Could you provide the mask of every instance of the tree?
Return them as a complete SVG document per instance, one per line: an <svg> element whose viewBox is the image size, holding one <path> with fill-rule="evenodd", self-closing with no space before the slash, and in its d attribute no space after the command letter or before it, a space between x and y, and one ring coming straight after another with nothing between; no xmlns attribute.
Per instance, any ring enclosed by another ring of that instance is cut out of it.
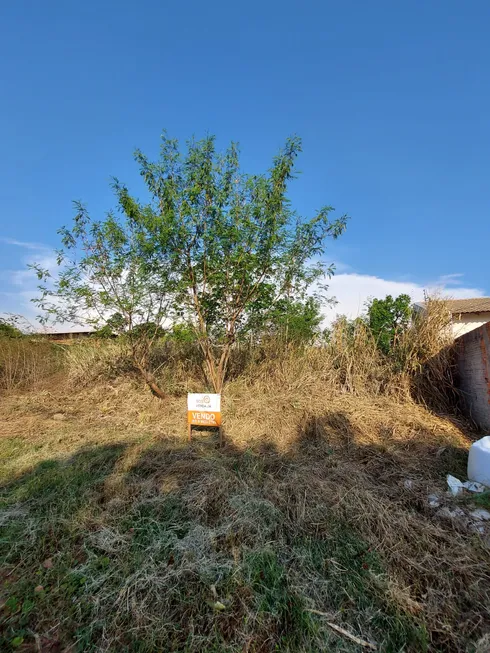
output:
<svg viewBox="0 0 490 653"><path fill-rule="evenodd" d="M22 338L23 334L21 330L10 320L4 318L0 318L0 337L15 338Z"/></svg>
<svg viewBox="0 0 490 653"><path fill-rule="evenodd" d="M408 327L412 316L411 299L409 295L402 294L395 298L389 295L384 299L373 299L368 302L366 306L367 312L367 323L372 333L376 340L378 348L387 355L392 351L397 335Z"/></svg>
<svg viewBox="0 0 490 653"><path fill-rule="evenodd" d="M320 326L323 320L320 301L311 295L305 300L297 300L290 298L281 298L272 306L269 315L260 320L258 327L255 331L256 339L271 336L284 343L303 344L310 344L321 335Z"/></svg>
<svg viewBox="0 0 490 653"><path fill-rule="evenodd" d="M141 172L151 194L154 211L145 215L147 228L155 234L155 262L163 255L169 255L172 268L178 276L177 304L183 318L191 320L203 357L206 375L215 392L220 392L224 382L231 350L237 340L253 326L257 328L278 302L305 299L309 287L333 273L333 267L322 263L325 239L329 236L336 238L344 231L347 217L343 216L331 221L332 207L325 206L311 219L305 220L293 211L286 195L288 182L293 178L294 161L301 150L301 140L296 137L288 139L282 151L274 158L272 167L266 175L246 175L240 170L238 146L233 143L223 155L216 154L214 137L189 142L185 154L180 153L177 141L169 139L163 134L160 159L153 163L140 152L135 153Z"/></svg>
<svg viewBox="0 0 490 653"><path fill-rule="evenodd" d="M131 204L124 191L116 180L114 186L120 210L118 214L110 213L101 221L92 220L85 207L79 202L75 203L77 211L71 231L64 226L60 231L64 248L56 253L60 272L55 277L37 265L33 266L42 282L40 286L41 296L34 301L43 312L41 321L53 320L94 326L98 332L107 336L113 333L124 335L134 364L154 394L160 398L165 397L150 368L150 352L163 324L171 319L173 295L175 284L168 258L163 255L156 262L152 249L154 245L152 234L147 232L141 214L152 209Z"/></svg>
<svg viewBox="0 0 490 653"><path fill-rule="evenodd" d="M0 318L0 336L12 338L21 338L34 332L33 326L28 319L21 315L12 313L4 313Z"/></svg>
<svg viewBox="0 0 490 653"><path fill-rule="evenodd" d="M306 220L293 211L286 196L288 182L293 178L294 161L301 150L301 141L296 137L287 140L267 174L247 175L240 170L238 146L233 143L223 155L216 153L214 136L188 142L186 150L181 154L178 142L163 134L159 160L153 163L138 150L135 157L150 195L149 203L142 204L131 196L127 187L115 180L114 186L121 215L111 214L101 222L92 222L83 206L79 204L73 230L62 229L64 248L82 256L66 261L66 252L60 252L59 261L65 268L53 285L44 285L39 305L55 316L73 320L83 307L83 320L103 324L114 311L123 316L125 333L135 334L134 325L152 322L160 326L167 320L191 325L202 353L205 373L210 386L218 393L222 388L232 347L241 336L265 323L273 308L307 299L307 294L313 283L320 293L323 289L321 281L333 273L333 268L323 262L325 240L329 236L336 238L345 230L346 215L330 221L332 207L324 206L312 219ZM135 364L156 393L160 392L147 366L149 348L154 340L146 336L142 342L134 336L131 345ZM37 270L41 278L47 278L46 271Z"/></svg>

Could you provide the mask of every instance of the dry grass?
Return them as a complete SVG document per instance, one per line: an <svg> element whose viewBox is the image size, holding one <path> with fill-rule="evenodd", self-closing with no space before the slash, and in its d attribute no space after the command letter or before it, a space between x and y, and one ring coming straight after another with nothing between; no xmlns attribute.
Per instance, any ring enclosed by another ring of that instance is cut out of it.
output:
<svg viewBox="0 0 490 653"><path fill-rule="evenodd" d="M455 392L453 382L453 377L456 365L455 353L453 348L454 340L451 325L451 316L446 302L436 297L427 297L425 303L426 308L425 312L416 314L414 319L409 329L403 333L396 344L399 359L402 361L403 373L409 380L411 394L417 401L425 403L442 411L455 404Z"/></svg>
<svg viewBox="0 0 490 653"><path fill-rule="evenodd" d="M130 378L137 378L139 374L133 365L128 344L123 339L113 340L102 340L92 339L74 344L66 351L65 364L68 382L74 387L89 386L100 381L117 379L123 376ZM195 386L199 388L203 388L204 376L200 364L197 346L173 342L162 341L155 344L151 354L150 367L159 380L160 385L170 393L186 392L189 387Z"/></svg>
<svg viewBox="0 0 490 653"><path fill-rule="evenodd" d="M14 338L0 337L0 389L9 390L16 388L33 387L56 372L60 366L60 351L53 344L43 340L26 338Z"/></svg>
<svg viewBox="0 0 490 653"><path fill-rule="evenodd" d="M463 474L469 437L466 423L438 417L408 399L333 391L319 371L321 352L299 357L293 354L274 366L264 360L255 383L242 376L229 383L224 397L225 449L185 442L185 394L172 396L164 403L152 397L137 381L129 379L101 382L76 393L53 389L5 396L1 410L3 469L3 565L8 578L4 588L4 648L18 636L29 642L71 650L130 651L356 651L356 645L336 635L312 609L329 613L330 620L387 651L467 651L490 631L488 554L481 536L464 532L437 518L428 506L427 494L444 488L445 473ZM42 567L50 559L54 567Z"/></svg>
<svg viewBox="0 0 490 653"><path fill-rule="evenodd" d="M464 476L468 446L473 436L468 424L452 415L435 414L412 399L441 363L432 362L445 348L433 344L427 325L418 324L400 345L397 361L383 360L366 333L336 333L337 344L298 352L258 351L237 357L223 399L225 447L221 449L204 438L189 445L186 440L186 391L201 387L193 353L166 349L158 358L167 362L165 383L170 395L165 403L153 397L131 373L117 343L70 348L70 378L33 391L5 393L1 404L0 475L2 479L0 515L3 607L0 640L2 650L249 652L359 651L355 644L327 627L329 621L372 643L381 651L484 651L490 630L489 532L473 532L438 516L426 500L433 491L444 495L446 473ZM427 329L425 346L421 334L414 350L415 329ZM445 391L434 402L447 407Z"/></svg>
<svg viewBox="0 0 490 653"><path fill-rule="evenodd" d="M449 327L450 316L445 301L427 298L425 313L416 315L410 327L396 338L392 353L389 357L383 355L366 325L360 321L354 328L342 320L335 324L329 342L321 346L284 348L284 344L268 339L264 344L253 347L238 345L232 353L229 368L229 380L232 384L253 385L264 383L304 394L305 384L323 382L325 391L371 397L387 396L406 401L410 397L440 410L451 410L454 403L454 389L452 381L454 366L451 331ZM123 340L92 340L73 345L66 350L66 368L69 382L75 387L89 386L100 381L136 376L127 347ZM152 354L151 366L162 388L174 395L204 387L206 383L197 344L162 341L155 348Z"/></svg>

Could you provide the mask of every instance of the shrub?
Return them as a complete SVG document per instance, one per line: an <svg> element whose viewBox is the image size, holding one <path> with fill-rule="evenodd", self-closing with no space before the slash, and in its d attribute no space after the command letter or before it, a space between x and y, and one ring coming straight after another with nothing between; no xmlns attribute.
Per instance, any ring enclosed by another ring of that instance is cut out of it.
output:
<svg viewBox="0 0 490 653"><path fill-rule="evenodd" d="M5 319L0 319L0 337L19 338L23 337L22 331L15 326L4 320Z"/></svg>
<svg viewBox="0 0 490 653"><path fill-rule="evenodd" d="M395 345L396 339L409 327L412 312L410 295L402 294L395 298L388 294L385 299L372 299L366 306L367 311L366 320L379 348L384 354L389 355L392 351Z"/></svg>

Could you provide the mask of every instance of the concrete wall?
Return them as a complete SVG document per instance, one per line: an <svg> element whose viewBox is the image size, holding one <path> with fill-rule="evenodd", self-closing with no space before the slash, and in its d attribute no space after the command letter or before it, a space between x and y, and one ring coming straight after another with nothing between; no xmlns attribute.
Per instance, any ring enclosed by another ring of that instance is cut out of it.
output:
<svg viewBox="0 0 490 653"><path fill-rule="evenodd" d="M490 322L490 312L482 312L480 313L454 314L452 321L452 329L454 337L456 338L489 322Z"/></svg>
<svg viewBox="0 0 490 653"><path fill-rule="evenodd" d="M458 356L458 364L460 376L460 387L463 393L466 407L469 415L481 428L490 430L490 322L467 333L456 340Z"/></svg>

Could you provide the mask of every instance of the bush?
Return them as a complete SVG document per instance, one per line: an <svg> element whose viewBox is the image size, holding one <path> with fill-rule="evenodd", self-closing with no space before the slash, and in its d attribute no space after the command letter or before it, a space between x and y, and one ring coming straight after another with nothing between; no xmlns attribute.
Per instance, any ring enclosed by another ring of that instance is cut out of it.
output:
<svg viewBox="0 0 490 653"><path fill-rule="evenodd" d="M412 314L411 299L409 295L402 294L395 298L388 294L385 299L372 299L367 305L367 310L366 321L376 341L377 346L384 354L388 355L392 352L397 340L409 326Z"/></svg>
<svg viewBox="0 0 490 653"><path fill-rule="evenodd" d="M404 399L410 398L445 412L454 411L456 394L453 382L454 356L448 311L445 302L437 299L429 299L423 312L415 313L409 326L396 337L389 355L385 355L379 348L376 338L364 320L340 318L332 326L323 342L309 345L301 341L285 343L280 334L270 336L259 341L237 342L232 350L229 365L229 381L251 387L256 381L266 381L296 393L321 380L326 393L347 393L359 396L389 396ZM131 357L130 344L126 337L83 339L64 348L52 343L25 338L17 339L0 338L0 388L26 387L48 376L63 364L69 381L74 388L88 387L100 381L139 377ZM165 393L177 395L211 389L206 380L199 351L199 345L189 328L173 328L162 338L156 340L148 364Z"/></svg>
<svg viewBox="0 0 490 653"><path fill-rule="evenodd" d="M3 319L0 319L0 337L19 338L23 337L22 331L12 324L8 322Z"/></svg>
<svg viewBox="0 0 490 653"><path fill-rule="evenodd" d="M330 375L335 386L343 392L377 394L403 394L441 410L451 410L455 403L455 390L453 380L455 368L455 358L452 332L450 327L451 317L446 302L436 297L427 297L422 311L413 311L408 323L404 295L394 300L390 297L370 303L386 317L382 310L401 300L403 304L399 318L385 320L378 330L374 329L369 315L351 320L342 315L324 334L325 367L330 369Z"/></svg>

